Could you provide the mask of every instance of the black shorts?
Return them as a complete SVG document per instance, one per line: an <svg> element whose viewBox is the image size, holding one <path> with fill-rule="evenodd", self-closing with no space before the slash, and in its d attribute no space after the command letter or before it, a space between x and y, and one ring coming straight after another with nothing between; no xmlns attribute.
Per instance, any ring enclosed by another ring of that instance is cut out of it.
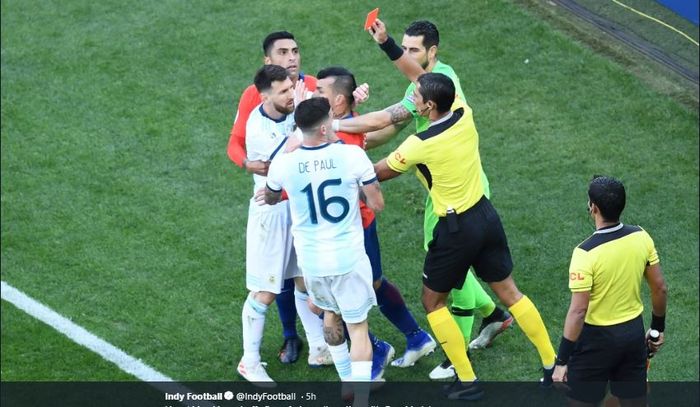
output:
<svg viewBox="0 0 700 407"><path fill-rule="evenodd" d="M647 350L643 322L641 315L632 320L611 326L596 326L585 324L569 361L567 377L571 389L567 396L573 399L589 403L597 403L605 397L607 383L610 382L611 393L615 396L624 399L638 398L646 395L646 381L647 377L646 364Z"/></svg>
<svg viewBox="0 0 700 407"><path fill-rule="evenodd" d="M513 265L504 230L497 212L486 197L482 197L480 201L463 213L454 215L451 221L448 217L441 217L433 231L433 239L428 248L428 252L425 258L423 284L431 290L443 293L448 292L454 288L461 288L465 280L469 268L473 266L477 276L485 282L499 282L511 275Z"/></svg>

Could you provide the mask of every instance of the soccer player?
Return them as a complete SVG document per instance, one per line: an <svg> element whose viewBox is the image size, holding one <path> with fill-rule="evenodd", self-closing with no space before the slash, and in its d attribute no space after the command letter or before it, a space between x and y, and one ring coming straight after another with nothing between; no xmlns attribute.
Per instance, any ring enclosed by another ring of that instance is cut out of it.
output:
<svg viewBox="0 0 700 407"><path fill-rule="evenodd" d="M301 70L301 56L299 47L293 35L287 31L272 32L263 40L262 47L264 54L264 64L273 64L282 66L289 71L291 80L295 85L295 99L296 103L308 97L316 88L316 78L304 74ZM240 97L235 119L231 131L227 151L229 158L236 164L250 173L265 176L270 162L259 159L248 160L245 152L246 136L246 124L251 113L262 101L260 93L252 83L244 91ZM293 280L287 279L282 291L276 298L279 314L283 329L284 342L279 351L279 358L282 363L292 363L297 361L302 345L296 330L297 307L306 307L304 296L299 295L294 289ZM354 94L358 103L368 98L368 86L364 84L355 90Z"/></svg>
<svg viewBox="0 0 700 407"><path fill-rule="evenodd" d="M240 97L235 119L230 134L227 151L229 158L237 165L250 173L265 176L270 161L258 159L248 159L245 148L246 142L246 124L251 113L262 101L261 94L253 83L243 91ZM264 54L264 64L272 64L281 66L287 69L297 92L306 90L313 92L316 86L316 81L314 77L305 75L301 70L301 57L299 47L292 33L284 31L269 33L262 42L262 47ZM296 328L297 307L307 307L303 297L295 293L293 279L287 279L282 290L276 298L280 320L282 324L284 340L279 352L279 358L282 363L293 363L297 361L303 345L298 336Z"/></svg>
<svg viewBox="0 0 700 407"><path fill-rule="evenodd" d="M418 64L400 64L401 58L397 63L398 68L412 81L405 93L405 97L400 104L392 107L392 114L398 121L380 130L368 133L367 147L371 148L385 143L413 119L418 133L426 130L430 121L419 114L412 99L415 86L413 82L419 74L433 72L445 74L453 81L458 96L466 105L466 100L462 91L459 79L452 68L438 59L439 32L436 26L428 21L414 21L405 31L402 42L403 58L410 58ZM469 273L463 286L452 290L452 315L459 327L470 349L484 348L490 345L495 337L511 325L513 321L512 315L497 306L476 279L473 273ZM424 247L426 251L433 238L433 232L438 220L432 209L432 199L428 193L424 215ZM442 379L455 376L455 372L449 357L429 373L430 379ZM390 38L382 21L377 19L370 32L376 42L385 47ZM470 342L475 310L484 317L477 338ZM490 192L488 180L482 169L482 180L485 196L490 199ZM362 129L366 131L375 129Z"/></svg>
<svg viewBox="0 0 700 407"><path fill-rule="evenodd" d="M471 110L459 97L455 97L455 86L451 79L441 73L427 73L419 75L412 99L420 115L429 119L430 125L427 130L408 137L398 148L385 159L375 164L375 171L380 181L393 178L415 167L423 184L429 189L433 204L433 210L438 219L424 264L422 301L435 336L455 368L457 379L446 391L449 398L475 400L483 395L468 357L464 338L446 306L447 297L452 289L463 285L471 265L478 276L488 284L512 315L539 353L545 375L550 381L554 365L555 354L546 329L539 313L533 303L519 291L512 276L512 262L506 236L497 213L484 194L477 134L474 124ZM371 124L393 123L397 118L387 109L332 123L335 130L341 123L348 123L348 128L361 121ZM404 54L395 43L390 55ZM408 63L416 63L408 57Z"/></svg>
<svg viewBox="0 0 700 407"><path fill-rule="evenodd" d="M372 267L373 284L380 310L389 321L404 334L407 344L405 353L399 360L402 366L411 366L420 358L434 351L437 344L429 334L420 328L408 309L397 287L383 277L379 244L375 216L372 210L360 200L360 211L364 232L364 245ZM328 99L330 104L333 118L338 119L355 116L352 108L354 104L353 90L357 87L354 75L344 67L330 67L317 72L317 87L315 95ZM387 343L371 336L374 360L373 369L373 380L381 376L381 369L386 365L393 355L394 349ZM365 142L365 135L342 132L337 132L336 136L346 144L353 144L364 148Z"/></svg>
<svg viewBox="0 0 700 407"><path fill-rule="evenodd" d="M646 231L639 226L622 224L620 218L626 203L625 186L617 179L605 176L596 176L588 185L588 211L595 224L596 232L574 249L568 275L572 296L557 357L553 380L557 382L566 382L570 388L568 395L572 406L595 406L603 399L608 381L612 395L617 397L622 405L646 406L646 362L648 351L655 352L663 345L667 299L667 288L653 240ZM641 284L644 278L649 286L652 306L651 328L661 333L657 341L650 341L649 331L645 334L642 317Z"/></svg>
<svg viewBox="0 0 700 407"><path fill-rule="evenodd" d="M324 310L324 332L337 370L343 381L370 382L373 350L368 337L367 315L371 307L377 304L373 287L370 261L364 249L364 237L359 207L359 192L363 194L368 207L375 212L383 210L383 199L372 164L362 149L353 145L329 143L328 136L332 133L329 101L324 98L313 98L300 103L295 112L295 121L303 133L303 143L299 149L274 159L269 169L264 201L270 205L280 202L282 188L288 192L291 211L294 243L307 287L314 304ZM354 405L367 405L369 387L365 386L355 390ZM341 319L346 323L351 341L349 354Z"/></svg>
<svg viewBox="0 0 700 407"><path fill-rule="evenodd" d="M259 206L252 197L249 206L246 252L246 285L250 293L243 306L242 316L244 353L237 370L241 376L252 382L269 384L273 380L267 375L259 353L267 308L282 290L285 279L295 278L298 296L305 296L305 289L292 244L288 203L272 206ZM249 160L270 161L284 149L289 137L293 137L294 123L294 103L293 84L286 69L277 65L264 65L256 74L254 81L256 88L263 96L264 102L250 114L247 124L246 149ZM304 299L303 306L297 307L309 344L309 365L318 366L333 363L323 336L321 321L309 308ZM266 176L254 174L254 193L265 186Z"/></svg>

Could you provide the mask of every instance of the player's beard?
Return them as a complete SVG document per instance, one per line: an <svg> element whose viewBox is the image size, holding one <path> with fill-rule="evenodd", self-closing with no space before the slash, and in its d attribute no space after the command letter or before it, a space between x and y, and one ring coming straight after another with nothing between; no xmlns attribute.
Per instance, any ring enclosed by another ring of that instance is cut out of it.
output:
<svg viewBox="0 0 700 407"><path fill-rule="evenodd" d="M423 69L427 71L427 67L429 66L429 59L426 54L424 60L420 61L420 65Z"/></svg>
<svg viewBox="0 0 700 407"><path fill-rule="evenodd" d="M294 110L294 106L293 102L289 105L285 105L281 104L273 103L274 108L280 113L285 114L289 114L293 112Z"/></svg>

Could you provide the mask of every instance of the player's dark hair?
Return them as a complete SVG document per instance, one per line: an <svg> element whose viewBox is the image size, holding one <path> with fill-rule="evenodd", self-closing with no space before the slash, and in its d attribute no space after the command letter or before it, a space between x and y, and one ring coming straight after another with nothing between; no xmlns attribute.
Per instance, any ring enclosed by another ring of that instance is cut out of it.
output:
<svg viewBox="0 0 700 407"><path fill-rule="evenodd" d="M615 222L619 221L620 216L625 207L626 199L626 195L624 186L622 182L612 177L604 176L595 176L589 185L588 192L589 201L598 207L604 220L608 222Z"/></svg>
<svg viewBox="0 0 700 407"><path fill-rule="evenodd" d="M424 73L418 77L418 82L420 85L419 91L425 103L430 100L436 103L437 111L441 113L447 112L451 107L455 98L455 86L451 79L445 75L440 73Z"/></svg>
<svg viewBox="0 0 700 407"><path fill-rule="evenodd" d="M254 84L259 93L269 90L272 86L273 82L286 80L289 76L288 70L278 65L263 65L256 73L254 80Z"/></svg>
<svg viewBox="0 0 700 407"><path fill-rule="evenodd" d="M274 32L267 35L263 41L262 46L265 56L269 56L269 53L275 41L282 39L286 39L295 40L294 35L286 31L277 31L279 32Z"/></svg>
<svg viewBox="0 0 700 407"><path fill-rule="evenodd" d="M333 85L332 84L334 91L346 97L346 98L351 106L354 102L353 92L357 87L354 75L346 68L338 66L333 66L331 67L325 68L319 71L317 75L317 79L324 79L330 77L335 78Z"/></svg>
<svg viewBox="0 0 700 407"><path fill-rule="evenodd" d="M329 119L330 104L326 98L318 97L313 97L304 101L303 101L296 107L294 115L296 125L300 128L303 133L308 133L318 126L323 121Z"/></svg>
<svg viewBox="0 0 700 407"><path fill-rule="evenodd" d="M423 46L428 49L434 45L437 46L439 45L439 32L436 26L432 22L425 20L419 20L413 22L409 25L405 31L405 35L412 36L423 36Z"/></svg>

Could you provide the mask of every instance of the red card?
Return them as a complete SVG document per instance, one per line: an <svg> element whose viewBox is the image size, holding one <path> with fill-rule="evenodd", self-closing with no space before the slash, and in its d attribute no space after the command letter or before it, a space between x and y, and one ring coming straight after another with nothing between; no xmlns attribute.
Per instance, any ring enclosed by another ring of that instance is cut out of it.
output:
<svg viewBox="0 0 700 407"><path fill-rule="evenodd" d="M378 16L379 10L379 8L375 8L374 10L370 11L367 15L365 23L364 29L367 30L371 27L376 20Z"/></svg>

